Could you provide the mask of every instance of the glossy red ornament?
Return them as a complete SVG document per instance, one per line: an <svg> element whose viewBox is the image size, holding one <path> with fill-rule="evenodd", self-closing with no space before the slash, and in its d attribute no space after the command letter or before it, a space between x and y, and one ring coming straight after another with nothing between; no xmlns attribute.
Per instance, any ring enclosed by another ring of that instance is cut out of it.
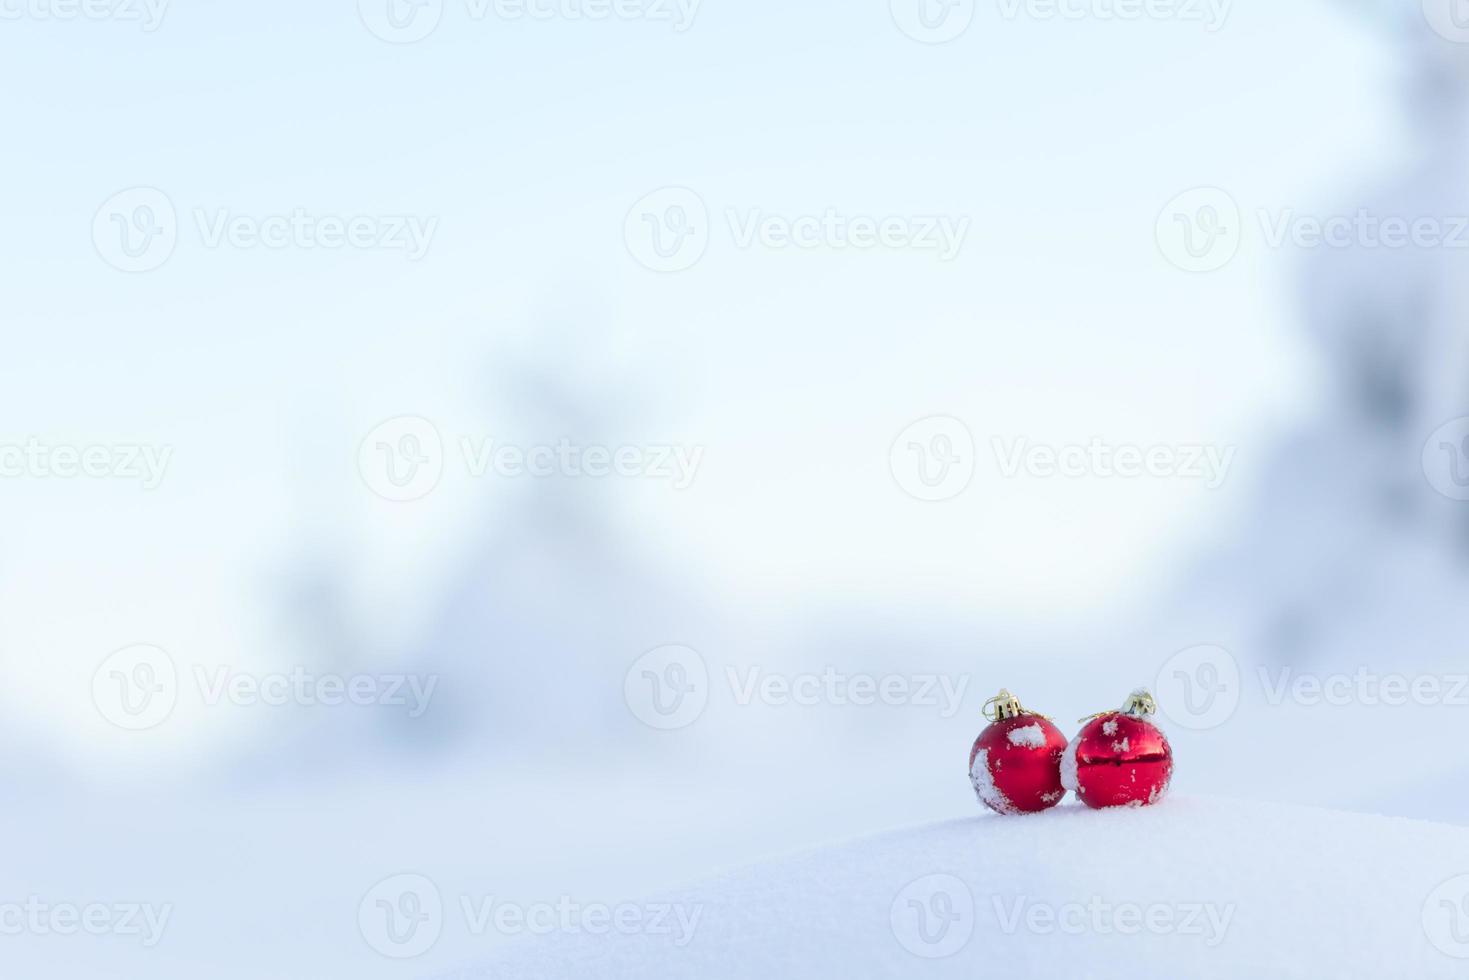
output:
<svg viewBox="0 0 1469 980"><path fill-rule="evenodd" d="M1025 710L1014 696L1003 690L986 704L985 712L992 722L975 741L970 754L970 781L980 801L997 813L1010 814L1041 811L1057 804L1065 794L1060 777L1061 758L1067 744L1064 734L1046 717Z"/></svg>
<svg viewBox="0 0 1469 980"><path fill-rule="evenodd" d="M1088 719L1066 748L1062 765L1063 784L1091 808L1150 805L1159 801L1167 793L1173 770L1172 751L1165 734L1147 718L1155 712L1155 702L1147 691L1136 691L1122 710L1106 712Z"/></svg>

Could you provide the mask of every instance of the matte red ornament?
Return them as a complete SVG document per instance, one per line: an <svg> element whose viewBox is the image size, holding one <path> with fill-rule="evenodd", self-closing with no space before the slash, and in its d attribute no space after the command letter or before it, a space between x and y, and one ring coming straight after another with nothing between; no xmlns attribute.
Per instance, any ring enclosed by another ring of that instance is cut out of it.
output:
<svg viewBox="0 0 1469 980"><path fill-rule="evenodd" d="M978 798L991 809L1002 814L1037 812L1056 805L1064 795L1060 774L1061 759L1067 743L1064 734L1045 716L1026 711L1014 696L1005 690L985 704L985 712L992 722L975 741L970 754L970 780Z"/></svg>
<svg viewBox="0 0 1469 980"><path fill-rule="evenodd" d="M1062 781L1085 805L1097 809L1122 806L1144 806L1158 802L1167 792L1173 771L1172 750L1161 728L1146 719L1156 711L1154 699L1147 691L1133 692L1123 710L1106 712L1089 718L1066 748L1062 765Z"/></svg>

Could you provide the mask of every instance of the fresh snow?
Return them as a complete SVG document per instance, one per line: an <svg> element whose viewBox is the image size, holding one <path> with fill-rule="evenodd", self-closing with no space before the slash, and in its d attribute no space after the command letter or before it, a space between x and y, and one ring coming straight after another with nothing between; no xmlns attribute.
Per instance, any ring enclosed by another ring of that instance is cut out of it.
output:
<svg viewBox="0 0 1469 980"><path fill-rule="evenodd" d="M986 749L977 751L970 768L971 783L979 799L1005 813L1014 813L1013 803L996 787L989 769Z"/></svg>
<svg viewBox="0 0 1469 980"><path fill-rule="evenodd" d="M1010 744L1016 746L1036 748L1043 748L1046 742L1046 735L1040 724L1035 724L1014 728L1007 733L1007 738Z"/></svg>
<svg viewBox="0 0 1469 980"><path fill-rule="evenodd" d="M1142 980L1415 978L1462 977L1469 968L1469 945L1469 830L1448 825L1272 804L1174 797L1152 808L1093 812L1073 803L1023 818L982 814L834 846L745 869L642 907L666 910L661 924L646 916L638 928L573 929L514 945L491 962L450 975L452 980L533 977L543 980L597 980L692 977L704 980L859 978L1124 978Z"/></svg>
<svg viewBox="0 0 1469 980"><path fill-rule="evenodd" d="M1078 741L1074 736L1063 750L1060 768L1060 779L1064 790L1075 795L1078 785Z"/></svg>

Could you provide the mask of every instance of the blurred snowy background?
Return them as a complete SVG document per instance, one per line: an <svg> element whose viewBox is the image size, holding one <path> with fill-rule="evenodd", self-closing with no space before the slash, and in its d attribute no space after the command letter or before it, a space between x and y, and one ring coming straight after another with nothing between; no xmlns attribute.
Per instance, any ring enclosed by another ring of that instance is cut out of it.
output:
<svg viewBox="0 0 1469 980"><path fill-rule="evenodd" d="M473 902L613 904L791 849L976 810L963 766L986 699L1003 684L1064 725L1151 684L1175 742L1180 790L1469 822L1465 629L1469 624L1469 296L1469 9L1445 2L960 1L338 0L327 4L0 0L5 358L0 364L0 829L0 961L7 975L73 977L415 977L477 958L526 932L457 917L413 949L378 918L380 894L410 921L395 875L423 875L451 909ZM140 902L168 920L151 934L120 922ZM96 929L58 926L56 907L95 911Z"/></svg>

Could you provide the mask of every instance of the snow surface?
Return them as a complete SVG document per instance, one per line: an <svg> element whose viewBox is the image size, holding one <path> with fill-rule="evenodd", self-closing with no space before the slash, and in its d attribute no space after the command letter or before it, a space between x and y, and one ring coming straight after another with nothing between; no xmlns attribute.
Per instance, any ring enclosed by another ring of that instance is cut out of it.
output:
<svg viewBox="0 0 1469 980"><path fill-rule="evenodd" d="M1458 977L1468 969L1469 924L1469 828L1300 807L1200 798L1172 798L1153 808L1093 812L1073 803L1022 818L983 815L899 831L758 865L664 899L696 925L689 937L673 927L597 936L573 929L511 947L491 962L444 977L448 980L698 977L702 980L877 977L1034 978L1309 978Z"/></svg>

